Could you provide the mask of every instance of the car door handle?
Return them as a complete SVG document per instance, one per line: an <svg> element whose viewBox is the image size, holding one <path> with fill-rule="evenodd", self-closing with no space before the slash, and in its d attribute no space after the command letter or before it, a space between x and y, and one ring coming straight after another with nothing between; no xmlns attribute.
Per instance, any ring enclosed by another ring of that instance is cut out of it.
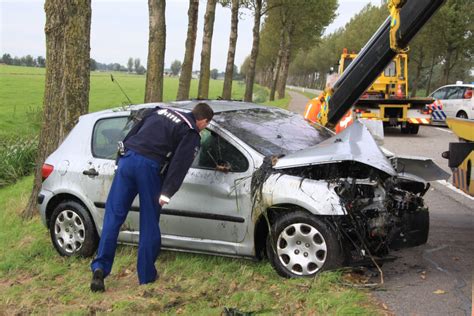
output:
<svg viewBox="0 0 474 316"><path fill-rule="evenodd" d="M93 177L97 176L100 174L93 168L89 168L91 169L85 170L84 169L83 174L88 176Z"/></svg>

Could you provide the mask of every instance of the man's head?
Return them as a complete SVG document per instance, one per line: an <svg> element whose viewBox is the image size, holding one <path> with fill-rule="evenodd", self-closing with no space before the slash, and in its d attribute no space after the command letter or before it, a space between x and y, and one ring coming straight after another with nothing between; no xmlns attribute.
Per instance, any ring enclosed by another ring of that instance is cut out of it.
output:
<svg viewBox="0 0 474 316"><path fill-rule="evenodd" d="M201 103L196 104L192 111L193 116L196 120L196 124L199 130L200 131L206 128L209 123L212 119L214 115L213 111L209 105L201 102Z"/></svg>

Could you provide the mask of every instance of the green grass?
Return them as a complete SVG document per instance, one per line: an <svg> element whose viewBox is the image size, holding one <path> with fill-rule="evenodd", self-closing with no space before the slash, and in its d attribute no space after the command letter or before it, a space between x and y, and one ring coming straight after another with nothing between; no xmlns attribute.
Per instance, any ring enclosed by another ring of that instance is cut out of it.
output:
<svg viewBox="0 0 474 316"><path fill-rule="evenodd" d="M90 258L65 258L58 255L51 244L49 234L38 217L23 222L19 215L27 200L32 184L32 177L27 177L13 185L0 189L0 310L9 314L65 314L82 315L107 312L175 315L220 315L225 307L266 315L283 314L315 314L354 315L378 314L378 309L371 303L368 293L341 285L341 272L324 273L314 279L284 279L278 276L267 261L256 262L238 259L163 251L156 263L161 276L157 282L143 286L138 285L136 273L136 246L119 246L112 274L106 281L107 290L106 294L90 293L89 285L91 275L89 268Z"/></svg>
<svg viewBox="0 0 474 316"><path fill-rule="evenodd" d="M41 123L41 113L44 88L44 81L45 69L40 68L0 65L0 138L9 135L33 135L38 133ZM115 83L111 81L109 72L91 72L89 111L91 112L119 106L128 102ZM142 103L144 99L145 76L121 73L113 73L114 77L125 91L133 103ZM282 107L286 107L290 99L286 98L275 102L266 102L268 98L268 89L255 85L255 102ZM164 83L164 101L172 101L176 99L178 87L178 78L166 77ZM222 94L223 80L211 80L210 84L209 99L216 99ZM238 100L243 99L245 88L244 82L233 82L232 98ZM197 94L198 79L191 82L190 98L195 98Z"/></svg>

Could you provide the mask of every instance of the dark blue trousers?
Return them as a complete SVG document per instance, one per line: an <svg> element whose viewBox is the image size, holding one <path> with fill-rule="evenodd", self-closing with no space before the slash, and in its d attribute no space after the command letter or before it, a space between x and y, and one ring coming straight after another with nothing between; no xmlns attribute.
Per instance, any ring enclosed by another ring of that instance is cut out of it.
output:
<svg viewBox="0 0 474 316"><path fill-rule="evenodd" d="M161 243L161 235L159 225L159 217L161 208L159 204L159 199L161 188L160 165L159 163L129 150L120 160L106 203L105 216L97 256L91 264L92 272L100 267L104 272L104 276L108 276L111 271L115 255L119 230L126 218L133 201L137 194L139 195L140 211L140 229L137 268L138 276L140 284L149 283L155 281L157 274L155 263L160 251Z"/></svg>

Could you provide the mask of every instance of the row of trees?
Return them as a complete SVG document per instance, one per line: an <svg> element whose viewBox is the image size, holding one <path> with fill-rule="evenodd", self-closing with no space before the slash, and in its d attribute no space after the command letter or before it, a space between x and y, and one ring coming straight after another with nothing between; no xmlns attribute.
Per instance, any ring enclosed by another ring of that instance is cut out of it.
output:
<svg viewBox="0 0 474 316"><path fill-rule="evenodd" d="M106 71L124 71L132 72L134 71L139 74L143 74L147 71L141 64L140 59L138 58L134 60L130 57L128 67L126 67L118 63L101 63L90 57L90 70L93 71L97 70ZM33 57L32 55L28 55L20 57L16 56L12 57L9 53L4 53L0 59L0 63L8 65L20 66L33 67L46 67L46 60L43 56ZM132 61L132 65L130 68L130 58Z"/></svg>
<svg viewBox="0 0 474 316"><path fill-rule="evenodd" d="M33 57L32 55L28 55L20 57L16 56L12 57L9 53L4 53L0 59L0 63L2 63L8 65L22 66L31 67L45 67L45 63L46 61L44 57L43 56Z"/></svg>
<svg viewBox="0 0 474 316"><path fill-rule="evenodd" d="M472 2L468 0L448 0L420 32L410 44L409 48L409 79L411 95L416 96L420 89L427 93L444 84L453 83L458 80L468 82L472 81L471 71L474 66L473 62L474 42L472 38L474 27L471 11ZM311 47L299 50L290 65L290 83L301 86L323 89L327 72L333 66L337 71L337 64L343 49L347 47L349 51L359 52L363 46L387 17L388 11L386 5L378 6L368 5L352 18L344 27L325 37L319 42L313 42Z"/></svg>

